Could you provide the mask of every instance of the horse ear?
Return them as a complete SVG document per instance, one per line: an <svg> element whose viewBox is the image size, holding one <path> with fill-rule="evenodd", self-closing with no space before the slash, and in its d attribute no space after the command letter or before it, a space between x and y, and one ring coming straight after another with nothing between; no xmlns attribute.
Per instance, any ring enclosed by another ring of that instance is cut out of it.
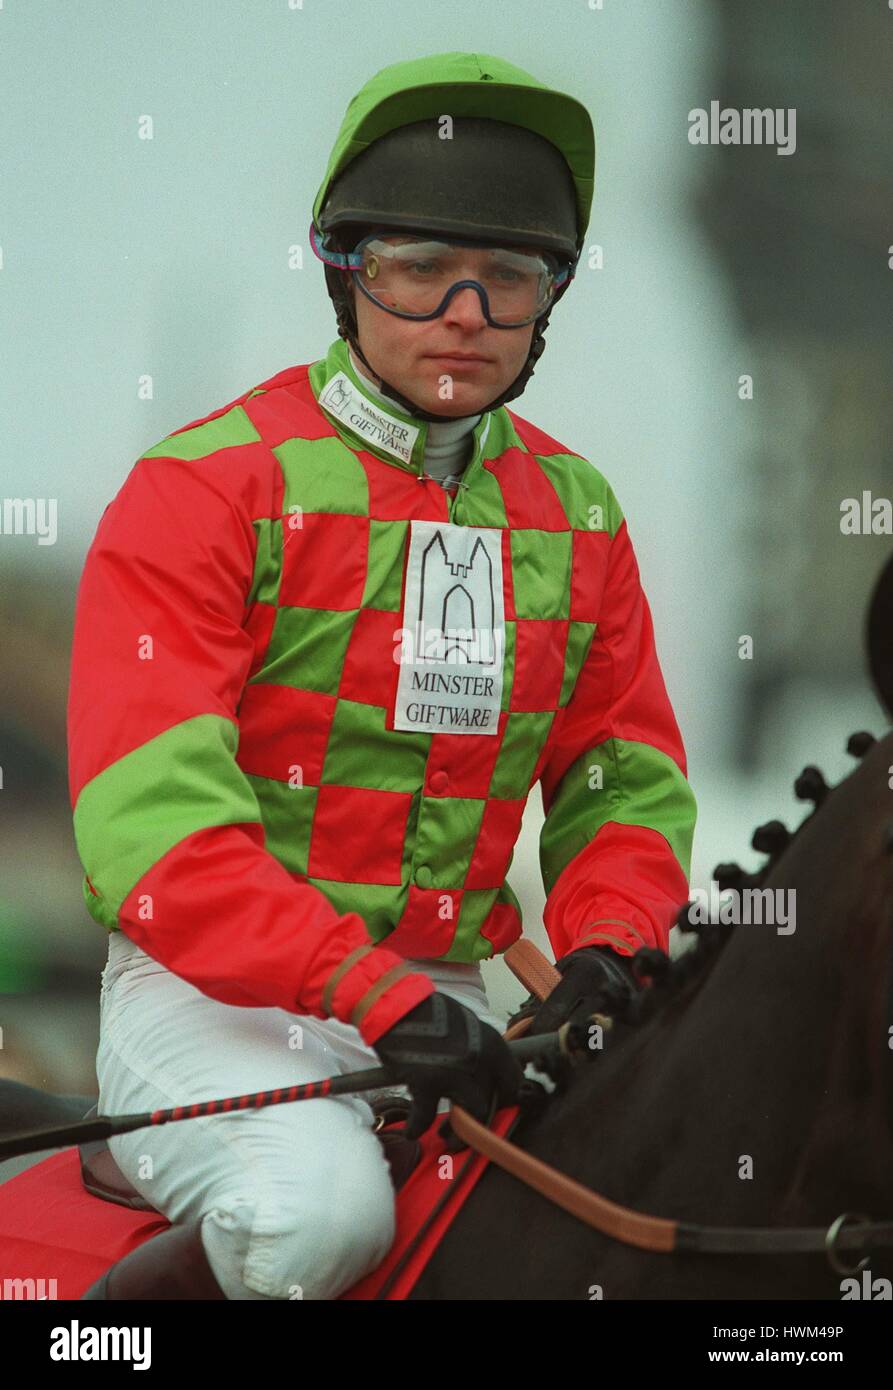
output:
<svg viewBox="0 0 893 1390"><path fill-rule="evenodd" d="M879 698L887 712L893 719L893 556L891 556L879 577L870 602L866 628L866 641L871 678Z"/></svg>

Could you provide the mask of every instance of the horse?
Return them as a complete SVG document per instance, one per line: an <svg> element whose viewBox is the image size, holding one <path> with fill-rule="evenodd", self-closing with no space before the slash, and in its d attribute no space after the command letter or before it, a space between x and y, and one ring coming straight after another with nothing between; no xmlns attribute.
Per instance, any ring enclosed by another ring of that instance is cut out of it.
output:
<svg viewBox="0 0 893 1390"><path fill-rule="evenodd" d="M840 1230L841 1221L893 1220L893 806L890 800L893 730L881 738L855 733L846 745L858 765L833 789L815 766L803 769L794 791L813 807L793 834L777 820L757 828L751 844L769 856L757 873L746 874L735 864L718 865L714 876L732 908L745 902L784 903L786 912L753 922L737 910L695 929L696 945L673 962L663 951L641 950L634 960L643 988L630 1000L605 992L603 1045L587 1064L562 1068L554 1094L522 1113L511 1143L586 1187L639 1213L708 1227ZM781 1254L768 1239L750 1251L645 1250L599 1232L491 1162L437 1246L408 1296L417 1300L483 1299L841 1299L842 1275L869 1262L872 1279L893 1279L893 1244L881 1244L848 1267L826 1249ZM893 715L893 559L876 588L869 615L869 664L881 703ZM16 1088L36 1125L81 1117L90 1098L50 1097ZM683 931L693 931L691 905L684 904L677 920Z"/></svg>

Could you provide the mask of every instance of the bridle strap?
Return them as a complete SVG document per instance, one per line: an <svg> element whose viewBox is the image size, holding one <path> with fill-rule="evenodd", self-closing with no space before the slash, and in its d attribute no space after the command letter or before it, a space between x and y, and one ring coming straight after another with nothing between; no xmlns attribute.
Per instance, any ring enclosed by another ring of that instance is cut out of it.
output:
<svg viewBox="0 0 893 1390"><path fill-rule="evenodd" d="M838 1250L863 1250L868 1246L893 1246L893 1221L873 1222L859 1213L842 1213L826 1228L708 1227L649 1215L611 1201L492 1132L454 1102L449 1113L450 1126L466 1144L591 1227L616 1240L649 1251L666 1253L757 1254L826 1253L835 1271L848 1275L865 1266L865 1258L854 1268L845 1267L837 1257ZM505 958L517 979L542 1000L562 977L531 941L521 939L506 951ZM531 1017L519 1019L503 1036L517 1037L529 1029Z"/></svg>

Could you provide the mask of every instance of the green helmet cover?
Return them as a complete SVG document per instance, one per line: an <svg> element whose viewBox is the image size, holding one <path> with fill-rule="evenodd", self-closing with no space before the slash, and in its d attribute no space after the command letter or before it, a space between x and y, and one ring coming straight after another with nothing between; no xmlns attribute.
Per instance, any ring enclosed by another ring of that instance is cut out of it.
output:
<svg viewBox="0 0 893 1390"><path fill-rule="evenodd" d="M390 65L373 76L350 101L330 156L326 172L313 204L313 217L316 224L333 181L371 143L395 128L444 115L483 117L521 126L546 138L560 150L570 169L577 195L579 246L583 244L589 221L594 190L595 140L591 118L585 106L573 97L548 87L526 71L492 55L453 52L422 57Z"/></svg>

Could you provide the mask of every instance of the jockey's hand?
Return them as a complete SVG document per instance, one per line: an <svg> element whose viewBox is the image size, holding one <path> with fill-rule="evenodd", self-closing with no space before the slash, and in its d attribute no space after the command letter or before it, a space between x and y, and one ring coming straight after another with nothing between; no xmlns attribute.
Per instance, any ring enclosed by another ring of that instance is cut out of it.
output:
<svg viewBox="0 0 893 1390"><path fill-rule="evenodd" d="M401 1018L375 1042L374 1047L385 1064L392 1068L397 1079L408 1086L413 1102L405 1131L408 1138L417 1138L435 1121L439 1099L446 1096L486 1125L494 1099L497 1108L514 1103L523 1078L522 1069L497 1031L449 996L437 990Z"/></svg>
<svg viewBox="0 0 893 1390"><path fill-rule="evenodd" d="M539 1007L528 1030L527 1036L557 1031L565 1022L586 1024L594 1012L610 1013L616 1007L611 996L616 993L628 998L638 993L639 985L631 971L631 957L621 956L609 946L580 947L556 962L556 967L563 977Z"/></svg>

